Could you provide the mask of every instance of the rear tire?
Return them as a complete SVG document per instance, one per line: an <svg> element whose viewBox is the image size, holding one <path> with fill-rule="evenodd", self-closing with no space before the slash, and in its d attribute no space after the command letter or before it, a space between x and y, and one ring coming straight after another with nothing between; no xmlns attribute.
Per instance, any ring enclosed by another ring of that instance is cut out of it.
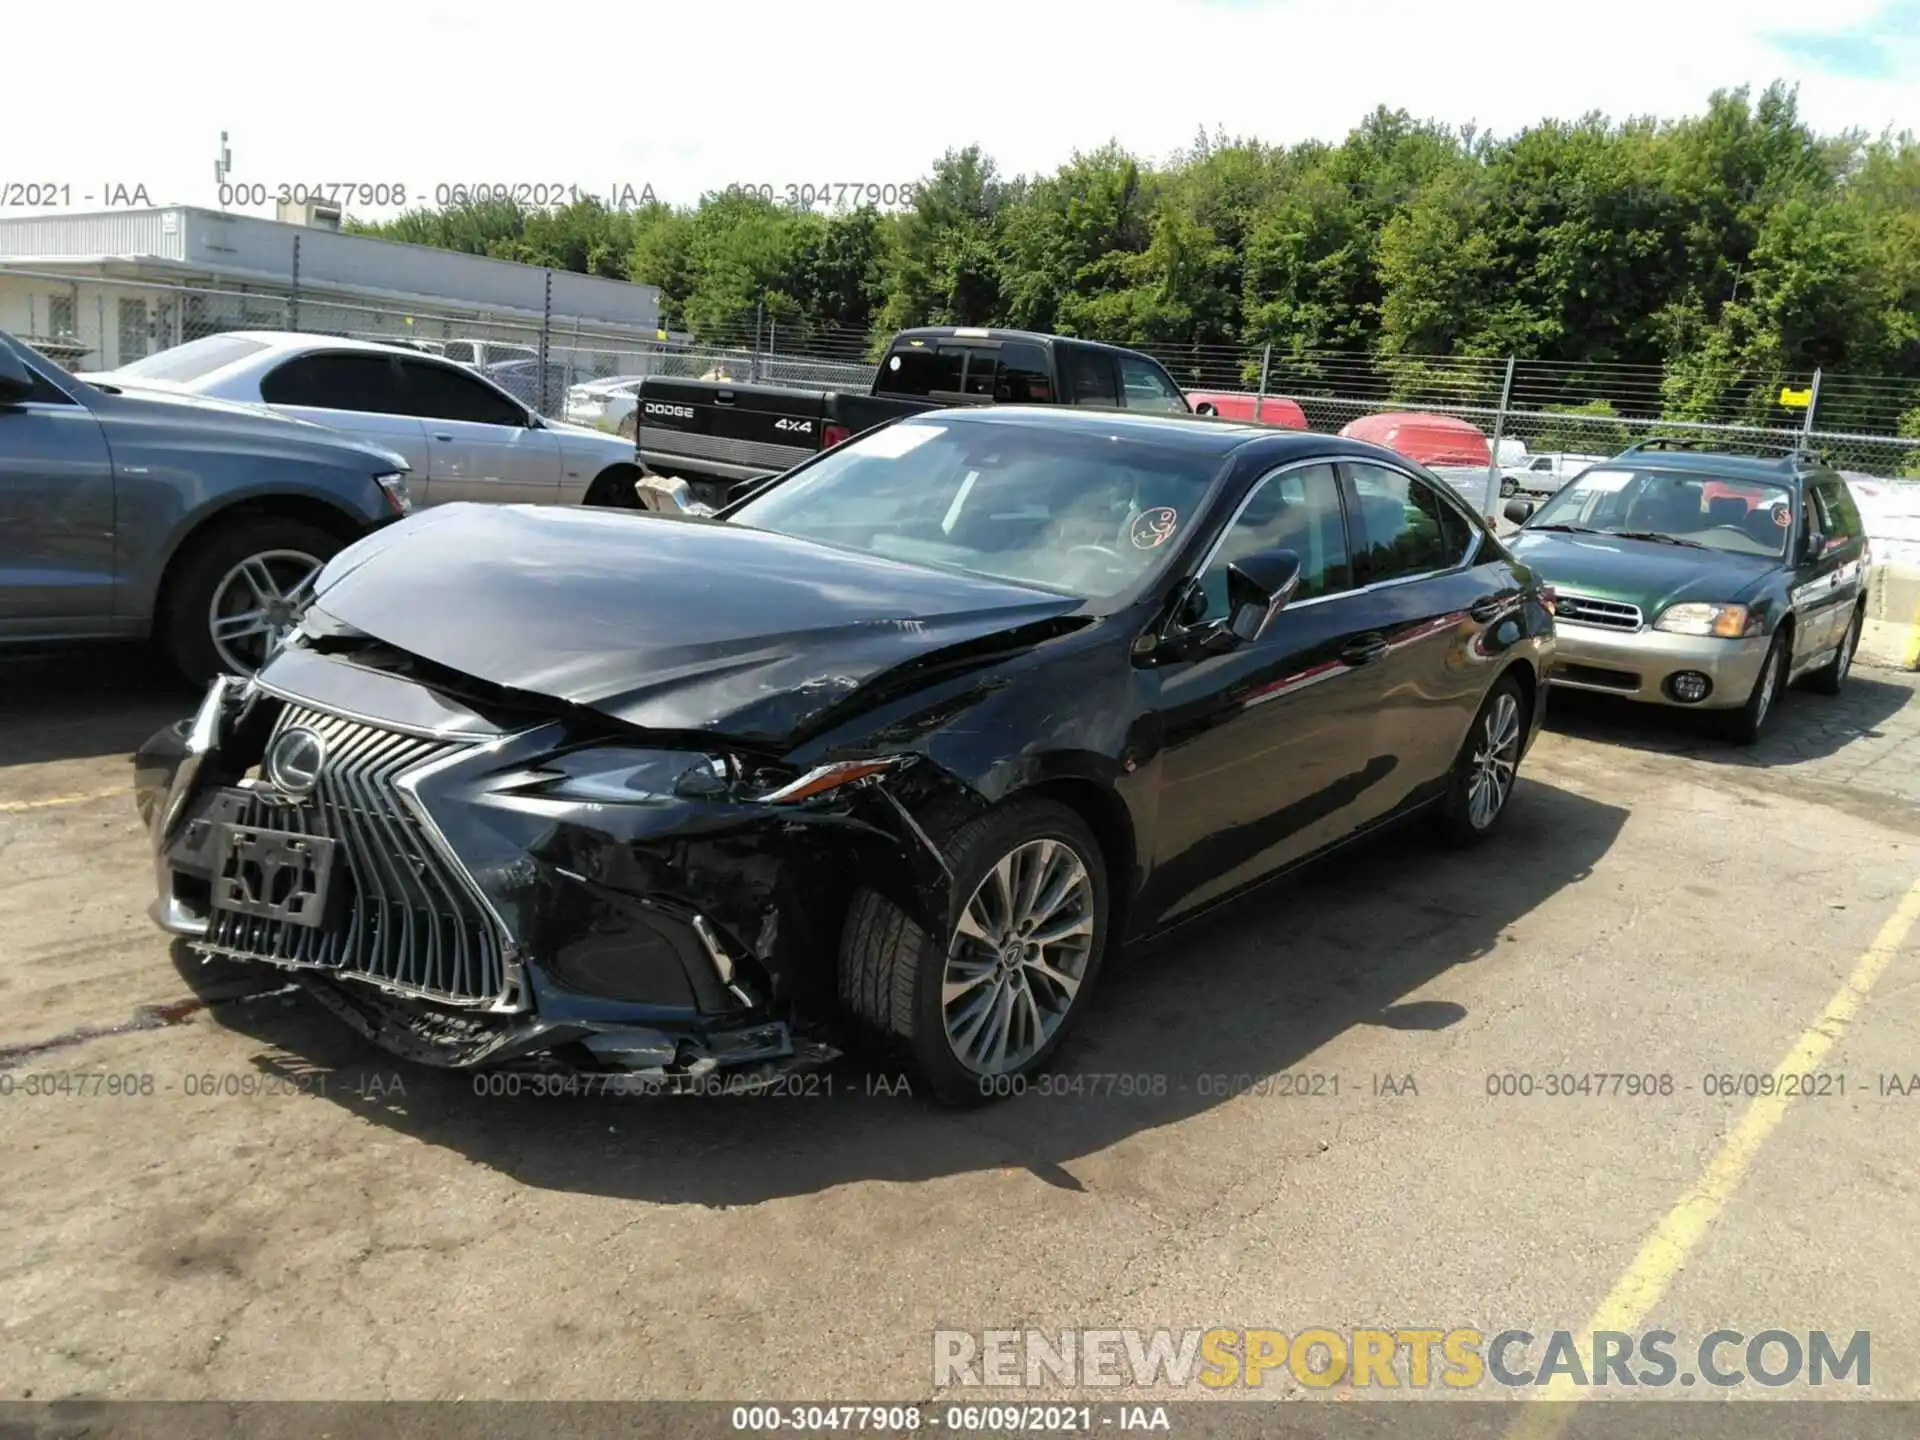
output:
<svg viewBox="0 0 1920 1440"><path fill-rule="evenodd" d="M615 464L602 471L590 485L581 502L583 506L599 508L632 509L643 509L635 487L641 476L639 468L635 465Z"/></svg>
<svg viewBox="0 0 1920 1440"><path fill-rule="evenodd" d="M205 683L220 673L250 674L273 653L302 610L321 567L346 544L338 535L307 521L261 515L227 522L188 542L193 548L181 558L162 595L154 633L169 662L190 682Z"/></svg>
<svg viewBox="0 0 1920 1440"><path fill-rule="evenodd" d="M1437 817L1442 837L1458 847L1478 844L1491 834L1509 809L1530 722L1524 691L1518 681L1508 674L1495 684L1483 702L1456 757Z"/></svg>
<svg viewBox="0 0 1920 1440"><path fill-rule="evenodd" d="M1841 693L1856 651L1864 620L1864 610L1857 607L1833 659L1808 677L1808 687L1822 694L1837 695Z"/></svg>
<svg viewBox="0 0 1920 1440"><path fill-rule="evenodd" d="M1053 1057L1084 1009L1104 955L1110 909L1104 863L1097 841L1077 813L1053 801L1038 797L1013 800L967 823L942 849L955 881L943 933L936 938L885 896L863 888L852 901L839 956L840 1002L872 1035L893 1050L942 1104L973 1107L1008 1092Z"/></svg>
<svg viewBox="0 0 1920 1440"><path fill-rule="evenodd" d="M1783 629L1777 632L1747 700L1740 708L1726 712L1722 724L1722 735L1735 744L1749 746L1758 742L1784 693L1791 654L1791 639L1789 630Z"/></svg>

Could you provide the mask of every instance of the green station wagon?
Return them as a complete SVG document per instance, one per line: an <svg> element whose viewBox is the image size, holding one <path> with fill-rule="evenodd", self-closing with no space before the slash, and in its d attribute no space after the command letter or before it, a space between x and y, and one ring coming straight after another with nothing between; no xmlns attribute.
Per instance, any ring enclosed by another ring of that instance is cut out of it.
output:
<svg viewBox="0 0 1920 1440"><path fill-rule="evenodd" d="M1841 476L1806 449L1762 457L1711 451L1686 441L1654 440L1635 446L1583 472L1541 506L1516 498L1504 513L1521 526L1509 548L1554 588L1558 653L1552 683L1662 705L1719 711L1729 738L1747 744L1757 740L1784 687L1803 676L1826 694L1840 691L1862 628L1870 553L1858 510Z"/></svg>

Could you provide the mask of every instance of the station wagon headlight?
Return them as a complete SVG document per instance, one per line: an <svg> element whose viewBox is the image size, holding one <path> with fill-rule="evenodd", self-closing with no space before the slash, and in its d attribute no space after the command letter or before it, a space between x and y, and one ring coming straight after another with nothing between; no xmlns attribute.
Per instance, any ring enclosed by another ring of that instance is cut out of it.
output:
<svg viewBox="0 0 1920 1440"><path fill-rule="evenodd" d="M1728 638L1741 638L1756 632L1763 624L1763 616L1743 605L1688 602L1668 606L1655 621L1654 629L1671 633Z"/></svg>
<svg viewBox="0 0 1920 1440"><path fill-rule="evenodd" d="M381 490L395 513L404 516L412 511L413 503L405 472L390 472L374 476L374 482Z"/></svg>

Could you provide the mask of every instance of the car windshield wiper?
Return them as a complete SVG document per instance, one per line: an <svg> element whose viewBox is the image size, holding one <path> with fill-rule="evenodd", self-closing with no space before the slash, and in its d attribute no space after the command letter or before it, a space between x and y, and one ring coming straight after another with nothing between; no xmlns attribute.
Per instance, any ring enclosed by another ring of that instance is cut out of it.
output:
<svg viewBox="0 0 1920 1440"><path fill-rule="evenodd" d="M1571 533L1602 534L1607 532L1588 527L1559 522L1550 523L1529 525L1523 528L1536 532L1549 531Z"/></svg>
<svg viewBox="0 0 1920 1440"><path fill-rule="evenodd" d="M1699 542L1659 532L1643 531L1622 531L1613 533L1620 537L1692 548L1710 548Z"/></svg>

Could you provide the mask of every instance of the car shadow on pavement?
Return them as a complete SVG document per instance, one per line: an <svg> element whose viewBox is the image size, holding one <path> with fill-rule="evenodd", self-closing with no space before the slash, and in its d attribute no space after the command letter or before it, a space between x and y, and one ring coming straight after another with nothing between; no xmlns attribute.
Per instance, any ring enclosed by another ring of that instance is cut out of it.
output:
<svg viewBox="0 0 1920 1440"><path fill-rule="evenodd" d="M1915 687L1858 668L1849 675L1840 696L1822 695L1798 683L1781 698L1759 742L1749 748L1725 739L1716 731L1716 713L1638 703L1594 692L1555 690L1548 709L1548 728L1564 735L1656 753L1674 754L1718 764L1767 768L1835 755L1857 739L1879 737L1881 726L1915 699Z"/></svg>
<svg viewBox="0 0 1920 1440"><path fill-rule="evenodd" d="M171 672L143 645L110 645L0 654L0 767L77 759L132 752L158 729L195 711L199 696L193 688Z"/></svg>
<svg viewBox="0 0 1920 1440"><path fill-rule="evenodd" d="M979 1170L1023 1168L1061 1188L1079 1190L1074 1163L1141 1132L1177 1123L1222 1104L1231 1094L1306 1065L1320 1048L1352 1027L1381 1026L1409 1032L1416 1071L1421 1047L1467 1016L1458 1002L1411 994L1501 947L1512 925L1558 892L1587 878L1622 830L1626 810L1524 779L1500 834L1476 851L1443 850L1421 824L1366 842L1148 945L1111 957L1077 1035L1048 1068L1065 1094L1026 1094L965 1113L941 1109L893 1072L849 1056L794 1093L751 1096L570 1097L485 1095L486 1079L412 1067L369 1045L301 993L212 1009L215 1021L272 1047L254 1063L291 1077L369 1121L459 1153L533 1187L669 1204L737 1206L869 1180L914 1182ZM196 987L209 980L181 945L175 962Z"/></svg>

